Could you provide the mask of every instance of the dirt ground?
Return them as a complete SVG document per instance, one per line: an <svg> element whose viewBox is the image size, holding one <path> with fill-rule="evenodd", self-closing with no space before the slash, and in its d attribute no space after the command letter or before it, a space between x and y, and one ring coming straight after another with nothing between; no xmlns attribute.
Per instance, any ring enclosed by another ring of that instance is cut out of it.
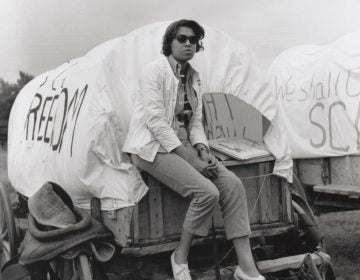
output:
<svg viewBox="0 0 360 280"><path fill-rule="evenodd" d="M330 213L317 218L320 228L326 239L326 246L327 252L331 257L337 278L337 280L360 280L360 218L360 211L347 211L349 212ZM5 149L1 146L0 151L0 180L6 184L10 184L7 177L7 157ZM201 277L201 279L207 280L214 279L214 273L210 272L207 277ZM229 272L221 279L231 279L231 273Z"/></svg>

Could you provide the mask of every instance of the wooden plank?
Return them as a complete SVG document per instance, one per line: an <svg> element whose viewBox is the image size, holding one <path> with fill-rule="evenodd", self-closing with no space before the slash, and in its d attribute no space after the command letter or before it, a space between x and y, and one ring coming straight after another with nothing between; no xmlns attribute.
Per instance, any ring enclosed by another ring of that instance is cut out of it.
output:
<svg viewBox="0 0 360 280"><path fill-rule="evenodd" d="M114 236L114 240L118 245L123 246L127 245L130 241L131 237L131 224L133 213L135 207L127 207L119 209L108 211L101 211L101 216L103 224L109 228L113 232Z"/></svg>
<svg viewBox="0 0 360 280"><path fill-rule="evenodd" d="M289 269L298 269L301 265L306 255L307 254L300 254L302 255L298 255L287 257L271 260L261 261L257 262L257 265L261 273L267 273L279 271ZM329 255L325 253L320 251L320 252L310 254L312 259L316 265L321 265L324 261L326 262L330 262L330 257Z"/></svg>
<svg viewBox="0 0 360 280"><path fill-rule="evenodd" d="M121 246L128 246L129 243L133 242L134 238L133 233L134 223L135 219L133 217L134 210L138 206L132 206L126 207L120 209L112 210L100 210L102 211L94 214L100 218L101 222L113 233L115 243ZM81 208L82 211L86 211L89 214L91 214L91 209L85 209ZM101 217L98 216L101 212Z"/></svg>
<svg viewBox="0 0 360 280"><path fill-rule="evenodd" d="M272 156L268 156L264 157L256 158L245 160L242 161L233 159L224 161L222 162L224 166L231 166L246 165L256 163L258 163L270 161L274 161L276 159Z"/></svg>
<svg viewBox="0 0 360 280"><path fill-rule="evenodd" d="M164 234L163 217L162 200L161 187L161 183L153 177L149 175L148 182L148 183L150 187L148 194L149 194L149 205L148 205L150 224L150 237L153 238L158 238L163 236Z"/></svg>
<svg viewBox="0 0 360 280"><path fill-rule="evenodd" d="M132 243L138 243L139 239L139 204L136 204L134 207L133 211L132 220Z"/></svg>
<svg viewBox="0 0 360 280"><path fill-rule="evenodd" d="M324 206L328 207L332 209L337 208L341 208L349 210L356 210L360 209L360 203L353 202L347 201L344 202L331 200L315 200L314 203L316 206L320 206L324 207ZM334 212L333 210L330 212Z"/></svg>
<svg viewBox="0 0 360 280"><path fill-rule="evenodd" d="M353 179L352 164L351 160L349 156L342 156L340 157L335 157L330 159L330 169L331 175L332 181L331 179L331 184L340 185L349 185L360 184L360 182L354 182ZM322 184L317 184L320 185Z"/></svg>
<svg viewBox="0 0 360 280"><path fill-rule="evenodd" d="M352 172L352 184L356 185L360 185L360 156L358 155L352 155L348 157L350 157ZM334 183L333 181L332 183Z"/></svg>
<svg viewBox="0 0 360 280"><path fill-rule="evenodd" d="M136 244L130 244L122 247L126 250L123 252L134 252L137 254L142 254L141 252L146 252L146 254L154 254L158 252L164 252L168 248L172 249L171 245L167 246L166 244L175 243L180 239L180 233L169 236L166 236L162 238L148 239L142 239ZM251 231L250 238L272 236L283 234L288 232L294 225L287 225L283 223L270 223L272 224L265 225L259 224L251 226ZM225 239L225 231L223 227L215 229L217 238L219 240ZM198 238L193 241L192 246L198 244L204 240L210 240L211 236L203 238ZM137 251L142 251L137 253Z"/></svg>
<svg viewBox="0 0 360 280"><path fill-rule="evenodd" d="M169 242L165 243L146 246L140 247L132 247L122 248L121 253L121 254L131 256L135 256L137 257L151 255L163 252L173 251L178 245L178 241L172 241L174 242ZM209 237L201 238L197 238L192 241L192 246L207 244L211 242L212 238L210 235ZM220 236L216 236L217 240L221 241L225 241L226 239L224 235L218 235Z"/></svg>
<svg viewBox="0 0 360 280"><path fill-rule="evenodd" d="M305 254L298 255L289 257L266 261L261 261L256 263L258 267L261 274L269 273L271 272L275 272L288 269L299 269L306 255ZM330 261L330 256L322 252L315 253L309 254L317 267L318 266L325 262ZM220 274L222 279L232 279L233 272L236 268L236 266L227 266L229 267L224 267L220 269ZM209 272L204 273L196 273L196 280L209 280ZM171 277L164 279L168 280L174 279ZM193 275L194 273L192 270L191 272Z"/></svg>
<svg viewBox="0 0 360 280"><path fill-rule="evenodd" d="M276 223L276 227L272 228L266 228L262 225L257 228L258 227L254 226L251 227L252 231L250 235L251 238L258 237L273 236L283 234L289 231L293 226L287 225L285 225L281 223ZM273 226L273 222L271 225Z"/></svg>
<svg viewBox="0 0 360 280"><path fill-rule="evenodd" d="M258 178L256 177L258 174L258 164L250 164L241 166L237 165L233 166L229 166L228 169L230 170L237 176L241 179L246 191L248 210L249 215L250 219L250 224L260 223L260 213L259 208L258 201L256 205L255 204L256 199L258 196Z"/></svg>
<svg viewBox="0 0 360 280"><path fill-rule="evenodd" d="M331 182L332 184L343 185L360 185L360 155L346 155L348 156L334 157L330 159L330 168L332 181Z"/></svg>
<svg viewBox="0 0 360 280"><path fill-rule="evenodd" d="M288 223L292 221L292 213L291 196L288 185L288 183L283 181L281 178L278 178L279 182L282 186L282 193L280 209L281 213L282 221L286 223Z"/></svg>
<svg viewBox="0 0 360 280"><path fill-rule="evenodd" d="M258 184L259 182L259 192L260 198L259 196L260 219L261 223L269 223L271 220L271 207L270 200L271 196L270 189L270 178L268 177L259 177ZM268 162L263 162L265 163L259 163L258 168L259 175L269 174L270 172L270 167Z"/></svg>
<svg viewBox="0 0 360 280"><path fill-rule="evenodd" d="M121 249L121 254L135 256L139 257L140 256L151 255L163 252L171 251L175 249L178 245L178 241L166 242L166 240L162 240L162 243L158 244L148 245L141 244L143 245L139 247L131 246L133 247L125 247ZM287 232L291 228L288 226L284 226L276 228L266 228L261 225L259 230L253 229L251 233L250 238L261 236L271 236ZM193 246L204 244L208 244L212 240L212 236L201 238L197 238L193 240L192 245ZM225 233L221 229L219 234L216 230L216 238L219 242L226 241Z"/></svg>
<svg viewBox="0 0 360 280"><path fill-rule="evenodd" d="M138 247L132 247L122 248L121 253L122 255L126 255L139 257L142 256L155 254L163 252L172 251L177 247L178 243L179 242L172 242L168 243L150 246Z"/></svg>
<svg viewBox="0 0 360 280"><path fill-rule="evenodd" d="M144 238L148 238L150 235L150 228L149 207L149 190L147 193L138 204L138 211L137 215L138 215L137 219L138 229L138 241ZM147 182L145 183L149 186Z"/></svg>
<svg viewBox="0 0 360 280"><path fill-rule="evenodd" d="M350 185L343 185L330 184L326 185L317 185L313 187L313 190L317 192L324 193L334 194L350 196L357 197L357 199L360 195L360 186Z"/></svg>
<svg viewBox="0 0 360 280"><path fill-rule="evenodd" d="M298 159L300 160L296 160L298 169L298 175L300 180L303 184L312 185L323 184L321 176L323 167L324 166L323 159Z"/></svg>
<svg viewBox="0 0 360 280"><path fill-rule="evenodd" d="M282 188L281 181L279 181L277 176L270 176L270 186L271 198L270 196L271 211L270 216L271 214L271 221L272 223L281 221L280 213L280 209L282 193ZM273 164L271 164L271 171L273 168Z"/></svg>
<svg viewBox="0 0 360 280"><path fill-rule="evenodd" d="M182 233L181 232L183 228L183 224L185 217L189 204L189 199L183 197L169 188L165 187L162 190L163 216L163 220L164 220L163 224L164 236Z"/></svg>
<svg viewBox="0 0 360 280"><path fill-rule="evenodd" d="M299 269L303 262L306 254L297 255L273 260L261 261L256 263L258 267L261 274L278 272L279 271L290 269ZM195 269L191 269L191 273L194 278L198 280L203 280L214 279L214 270L202 272ZM328 254L321 252L310 254L311 258L316 266L320 266L322 264L330 261L330 257ZM220 274L222 279L232 279L233 272L236 268L236 266L228 266L220 268ZM170 275L166 274L161 274L158 271L157 274L153 274L150 279L156 279L171 280L174 278Z"/></svg>
<svg viewBox="0 0 360 280"><path fill-rule="evenodd" d="M99 222L102 222L101 211L101 202L99 198L95 197L94 196L91 200L90 205L90 212L92 217Z"/></svg>

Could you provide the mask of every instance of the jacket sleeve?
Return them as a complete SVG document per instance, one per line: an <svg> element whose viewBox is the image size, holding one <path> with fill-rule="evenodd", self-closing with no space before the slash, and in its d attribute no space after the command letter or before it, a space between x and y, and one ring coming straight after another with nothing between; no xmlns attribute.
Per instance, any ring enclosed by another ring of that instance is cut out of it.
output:
<svg viewBox="0 0 360 280"><path fill-rule="evenodd" d="M203 116L202 109L203 109L202 94L201 92L198 92L198 104L194 113L191 119L190 126L190 141L193 146L199 143L205 144L208 149L208 142L205 134L203 125L202 120Z"/></svg>
<svg viewBox="0 0 360 280"><path fill-rule="evenodd" d="M181 143L171 126L171 121L168 122L164 105L164 89L165 79L158 66L149 63L143 70L140 76L139 89L141 98L143 102L145 112L145 121L148 128L166 151L170 152L177 147L181 145Z"/></svg>

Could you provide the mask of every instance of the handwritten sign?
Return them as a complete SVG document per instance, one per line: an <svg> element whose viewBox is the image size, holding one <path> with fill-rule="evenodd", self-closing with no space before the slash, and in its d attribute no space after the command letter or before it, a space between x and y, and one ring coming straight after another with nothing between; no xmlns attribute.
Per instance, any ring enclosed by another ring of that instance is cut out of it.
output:
<svg viewBox="0 0 360 280"><path fill-rule="evenodd" d="M88 208L91 197L101 197L103 209L114 209L130 206L137 202L146 192L147 188L141 178L139 171L130 163L129 159L121 150L127 127L128 111L122 104L127 104L129 97L116 91L109 90L115 85L108 82L105 77L116 83L116 79L107 74L101 62L97 63L92 56L78 59L64 64L53 70L36 77L20 92L14 104L9 121L9 144L8 148L9 164L8 169L11 182L18 192L30 197L36 191L47 181L55 182L64 188L70 195L77 206Z"/></svg>
<svg viewBox="0 0 360 280"><path fill-rule="evenodd" d="M262 142L263 132L262 116L260 112L255 109L238 98L231 95L219 94L204 94L203 100L204 110L205 131L208 139L220 139L237 137L252 140L256 142Z"/></svg>
<svg viewBox="0 0 360 280"><path fill-rule="evenodd" d="M61 152L64 136L71 137L71 143L69 147L70 156L72 156L73 148L73 144L77 122L88 88L87 83L80 91L77 89L73 92L63 85L60 89L53 88L50 90L46 90L42 91L41 89L45 84L47 80L39 87L39 92L35 93L30 105L27 115L24 127L25 132L25 140L30 141L41 141L45 143L48 143L52 150L55 151Z"/></svg>
<svg viewBox="0 0 360 280"><path fill-rule="evenodd" d="M276 59L272 65L270 70L274 94L279 105L281 115L292 151L293 157L298 158L336 156L360 153L360 128L359 124L360 114L360 33L353 33L326 46L302 46L287 50Z"/></svg>

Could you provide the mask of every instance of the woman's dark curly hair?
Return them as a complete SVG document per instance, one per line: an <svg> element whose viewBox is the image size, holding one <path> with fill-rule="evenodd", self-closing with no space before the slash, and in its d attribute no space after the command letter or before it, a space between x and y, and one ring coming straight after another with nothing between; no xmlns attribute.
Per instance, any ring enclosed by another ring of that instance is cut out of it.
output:
<svg viewBox="0 0 360 280"><path fill-rule="evenodd" d="M171 43L174 38L175 38L178 31L180 27L188 27L192 29L195 34L195 36L197 39L196 48L196 52L197 52L204 49L204 48L201 41L200 40L204 38L205 34L204 28L199 24L196 21L183 19L178 21L177 21L170 24L167 28L163 37L162 48L162 52L165 56L169 56L171 53Z"/></svg>

